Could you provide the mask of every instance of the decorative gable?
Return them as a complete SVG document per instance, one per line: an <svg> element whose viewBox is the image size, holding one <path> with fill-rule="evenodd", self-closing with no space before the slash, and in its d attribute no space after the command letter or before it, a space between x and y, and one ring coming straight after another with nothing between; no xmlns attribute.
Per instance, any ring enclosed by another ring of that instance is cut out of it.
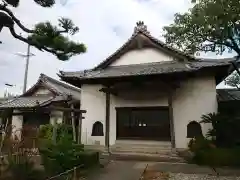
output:
<svg viewBox="0 0 240 180"><path fill-rule="evenodd" d="M94 70L101 69L103 69L109 66L117 66L135 64L140 64L156 62L171 61L175 60L178 61L185 61L194 60L194 57L187 55L182 52L172 48L166 45L166 44L159 40L153 37L147 29L147 27L144 23L143 21L139 21L134 29L134 31L132 35L125 44L122 45L118 50L97 66Z"/></svg>
<svg viewBox="0 0 240 180"><path fill-rule="evenodd" d="M157 50L153 48L143 48L145 49L133 50L132 50L123 55L111 64L110 65L110 66L114 66L129 65L136 64L153 63L158 62L173 61L174 59L173 57Z"/></svg>
<svg viewBox="0 0 240 180"><path fill-rule="evenodd" d="M32 96L44 96L48 95L49 97L49 95L52 96L53 96L53 93L46 88L44 87L39 87L39 88L34 91L36 92L33 92Z"/></svg>

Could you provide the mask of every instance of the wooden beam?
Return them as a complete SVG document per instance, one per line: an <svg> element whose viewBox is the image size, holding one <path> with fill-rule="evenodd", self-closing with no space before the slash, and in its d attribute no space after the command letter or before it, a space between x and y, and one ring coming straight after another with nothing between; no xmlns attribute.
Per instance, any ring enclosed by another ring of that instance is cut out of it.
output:
<svg viewBox="0 0 240 180"><path fill-rule="evenodd" d="M73 132L73 139L75 143L77 141L76 137L76 133L75 120L75 116L74 111L71 111L71 121ZM74 110L74 104L71 104L71 109Z"/></svg>
<svg viewBox="0 0 240 180"><path fill-rule="evenodd" d="M47 107L41 107L25 108L6 108L5 110L8 109L17 110L25 112L48 112L52 110L64 111L71 112L82 113L86 113L86 110L75 109L60 107L54 106L51 106ZM1 109L1 111L5 111L3 110L5 109Z"/></svg>
<svg viewBox="0 0 240 180"><path fill-rule="evenodd" d="M11 116L15 115L14 116L27 114L28 113L48 113L52 111L45 112L47 111L41 111L35 110L33 111L28 111L18 112L14 113L16 112L11 113ZM85 117L83 116L80 117L83 119L85 119Z"/></svg>
<svg viewBox="0 0 240 180"><path fill-rule="evenodd" d="M168 94L168 99L169 113L170 125L171 141L171 146L173 150L176 148L175 137L175 130L174 123L173 108L173 90L171 89Z"/></svg>
<svg viewBox="0 0 240 180"><path fill-rule="evenodd" d="M152 84L145 84L144 82L136 83L133 82L129 84L125 85L123 85L119 84L118 86L116 85L112 87L105 87L100 89L99 91L104 92L104 93L108 92L117 96L118 92L130 90L139 90L139 89L143 90L147 90L151 89L151 91L155 91L164 90L164 87L166 92L169 92L170 89L174 89L179 87L180 86L178 82L166 82L161 81L154 83L153 81Z"/></svg>
<svg viewBox="0 0 240 180"><path fill-rule="evenodd" d="M102 92L107 93L107 92L117 96L117 94L118 94L116 89L114 88L110 88L104 87L106 88L102 88L98 91Z"/></svg>
<svg viewBox="0 0 240 180"><path fill-rule="evenodd" d="M109 142L110 126L110 93L108 92L106 92L106 112L105 127L105 147L107 148L108 154L109 152Z"/></svg>
<svg viewBox="0 0 240 180"><path fill-rule="evenodd" d="M73 112L86 113L86 110L74 109L61 107L57 107L51 106L53 107L46 107L46 109L54 110L65 111ZM45 109L44 107L43 109Z"/></svg>
<svg viewBox="0 0 240 180"><path fill-rule="evenodd" d="M82 132L82 119L86 119L84 117L83 118L81 113L79 114L79 118L78 131L78 144L82 143L81 142ZM80 106L81 108L81 103Z"/></svg>

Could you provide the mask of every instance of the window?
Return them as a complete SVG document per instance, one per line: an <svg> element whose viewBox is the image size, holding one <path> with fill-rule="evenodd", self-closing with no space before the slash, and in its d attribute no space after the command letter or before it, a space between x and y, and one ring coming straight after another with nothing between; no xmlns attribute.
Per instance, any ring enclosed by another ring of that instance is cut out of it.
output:
<svg viewBox="0 0 240 180"><path fill-rule="evenodd" d="M92 132L92 136L104 136L103 129L103 125L100 121L96 121L93 125Z"/></svg>
<svg viewBox="0 0 240 180"><path fill-rule="evenodd" d="M187 126L187 138L192 138L201 137L203 136L202 131L201 125L197 122L195 121L191 121Z"/></svg>

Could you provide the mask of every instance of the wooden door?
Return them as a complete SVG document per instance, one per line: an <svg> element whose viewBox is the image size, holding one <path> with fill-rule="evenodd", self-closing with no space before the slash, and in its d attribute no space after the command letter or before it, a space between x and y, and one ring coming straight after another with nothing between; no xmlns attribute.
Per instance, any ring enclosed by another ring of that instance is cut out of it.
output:
<svg viewBox="0 0 240 180"><path fill-rule="evenodd" d="M170 141L170 124L168 112L168 108L166 107L143 107L139 108L134 107L130 108L117 108L117 139L139 139L169 141Z"/></svg>

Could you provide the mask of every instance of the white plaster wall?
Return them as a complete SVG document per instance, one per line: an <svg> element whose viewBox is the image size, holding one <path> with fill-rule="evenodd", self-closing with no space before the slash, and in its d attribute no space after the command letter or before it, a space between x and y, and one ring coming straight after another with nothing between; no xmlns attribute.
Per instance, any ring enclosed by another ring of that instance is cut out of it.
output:
<svg viewBox="0 0 240 180"><path fill-rule="evenodd" d="M104 134L105 136L105 95L104 93L99 91L102 87L101 85L83 85L81 88L81 109L88 111L82 115L86 118L82 120L82 143L84 144L93 145L98 144L103 145L105 144L105 140L104 136L95 136L91 136L93 123L94 124L97 120L103 123L104 130Z"/></svg>
<svg viewBox="0 0 240 180"><path fill-rule="evenodd" d="M172 61L173 59L173 57L168 55L165 53L155 49L151 48L146 48L144 49L134 50L130 51L123 55L121 57L111 64L111 66L129 65L132 64L139 64L155 62L168 61Z"/></svg>
<svg viewBox="0 0 240 180"><path fill-rule="evenodd" d="M44 87L38 89L32 94L36 96L39 95L53 95L53 93Z"/></svg>
<svg viewBox="0 0 240 180"><path fill-rule="evenodd" d="M199 121L202 115L208 113L217 111L216 88L214 77L201 77L187 80L181 83L181 87L175 91L173 99L173 109L174 121L176 144L176 148L187 148L187 144L190 140L186 138L187 134L187 125L189 122L194 120ZM84 114L85 118L82 122L82 142L85 144L92 145L97 144L104 145L105 141L105 137L103 136L95 137L97 136L91 136L92 128L95 121L102 121L104 128L104 136L105 134L105 94L98 91L103 87L99 85L83 85L81 97L82 109L87 110L87 114ZM115 144L116 138L116 107L162 106L167 106L168 104L167 95L160 90L159 92L155 90L150 92L138 91L140 92L133 91L124 92L116 96L111 95L110 118L110 145ZM210 127L210 125L202 125L204 135Z"/></svg>
<svg viewBox="0 0 240 180"><path fill-rule="evenodd" d="M13 115L12 118L12 134L13 138L17 137L20 141L21 138L21 132L23 125L23 116L21 115ZM21 111L15 110L14 109L14 113L18 113Z"/></svg>
<svg viewBox="0 0 240 180"><path fill-rule="evenodd" d="M174 95L173 106L174 122L175 132L176 148L186 148L189 141L187 137L187 124L192 121L200 121L202 115L212 112L217 112L216 84L214 77L208 76L210 77L193 78L188 80L181 83L181 88L177 89L176 93ZM204 135L211 126L206 124L201 124Z"/></svg>
<svg viewBox="0 0 240 180"><path fill-rule="evenodd" d="M88 111L84 114L85 118L82 122L82 143L89 145L94 145L98 144L103 145L105 144L105 109L106 105L105 98L105 94L98 91L103 87L99 85L83 85L81 88L82 91L81 96L81 109ZM110 100L110 145L114 145L116 140L116 107L133 107L154 106L167 106L167 96L160 92L148 92L144 91L138 92L134 91L130 92L124 92L115 96L111 95ZM91 136L92 128L93 124L97 121L102 122L104 127L104 136Z"/></svg>

